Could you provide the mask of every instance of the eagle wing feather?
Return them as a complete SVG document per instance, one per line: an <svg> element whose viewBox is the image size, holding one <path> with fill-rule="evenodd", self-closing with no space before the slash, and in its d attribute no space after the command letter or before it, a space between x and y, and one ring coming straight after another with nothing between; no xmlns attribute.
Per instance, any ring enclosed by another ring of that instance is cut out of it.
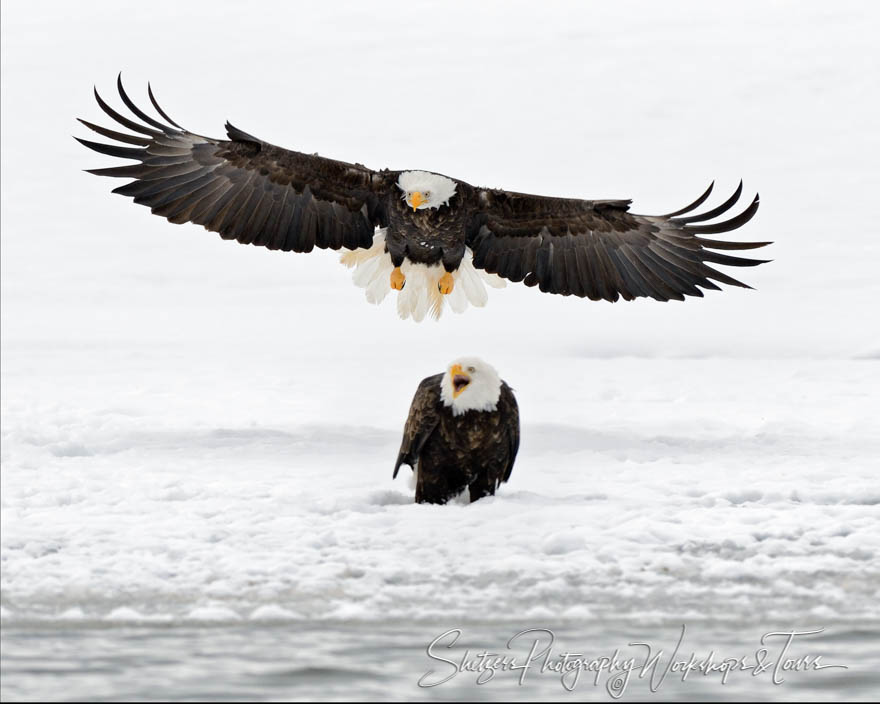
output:
<svg viewBox="0 0 880 704"><path fill-rule="evenodd" d="M518 404L511 389L506 383L502 383L498 406L498 410L505 422L504 426L506 438L507 463L503 474L497 483L507 482L509 480L519 447L520 439L520 428Z"/></svg>
<svg viewBox="0 0 880 704"><path fill-rule="evenodd" d="M440 386L443 374L437 374L423 380L419 385L414 396L406 423L404 427L403 437L393 473L395 479L401 465L406 464L414 468L425 444L439 424Z"/></svg>
<svg viewBox="0 0 880 704"><path fill-rule="evenodd" d="M287 251L308 252L314 247L358 249L371 247L375 228L386 226L385 195L398 174L279 148L227 124L228 141L197 135L180 127L160 108L149 86L149 100L168 125L147 115L127 96L119 76L116 84L122 101L143 124L116 112L94 91L100 108L117 123L139 134L131 135L80 120L88 128L108 138L134 147L100 143L77 138L82 144L102 154L141 162L133 165L89 170L92 174L135 179L114 190L175 223L193 222L218 233L225 239Z"/></svg>
<svg viewBox="0 0 880 704"><path fill-rule="evenodd" d="M468 227L467 242L474 253L474 266L546 292L613 301L647 296L662 301L683 300L685 295L703 296L701 289L719 289L714 281L747 288L751 287L713 268L708 263L739 267L753 266L769 261L732 256L711 250L743 250L766 246L769 242L741 242L707 239L703 235L727 232L739 228L752 218L760 205L758 196L736 217L709 224L697 224L727 214L742 195L742 181L734 194L721 205L700 214L681 217L699 208L712 192L713 183L698 199L678 211L660 216L646 216L629 213L630 200L584 200L546 197L489 189L474 189L470 195L474 214Z"/></svg>

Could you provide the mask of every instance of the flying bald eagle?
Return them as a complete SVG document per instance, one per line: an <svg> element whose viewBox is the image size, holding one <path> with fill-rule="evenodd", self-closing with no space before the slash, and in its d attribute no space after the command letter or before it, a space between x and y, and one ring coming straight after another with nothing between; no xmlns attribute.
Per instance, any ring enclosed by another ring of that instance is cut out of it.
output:
<svg viewBox="0 0 880 704"><path fill-rule="evenodd" d="M450 364L445 373L428 377L421 382L413 399L404 429L403 438L393 474L395 479L402 464L408 464L416 473L416 502L443 504L468 488L471 502L495 493L498 486L509 479L519 445L519 411L512 390L499 376L495 369L478 358L462 358Z"/></svg>
<svg viewBox="0 0 880 704"><path fill-rule="evenodd" d="M140 121L119 114L94 91L100 108L119 124L138 134L121 133L80 119L86 127L130 147L77 140L97 152L139 163L89 171L98 175L135 179L114 190L175 223L193 222L228 239L285 251L310 252L314 247L352 250L341 257L370 302L379 303L391 289L398 290L398 314L421 321L429 311L438 318L446 300L455 312L487 303L486 283L502 287L505 279L537 287L544 292L612 301L649 297L662 301L703 295L701 289L720 289L714 282L750 288L709 265L752 266L766 261L727 255L713 250L746 250L764 246L770 242L734 242L703 237L733 230L751 220L758 208L758 195L740 214L720 222L700 224L729 212L742 194L742 182L730 198L715 208L687 217L710 196L712 185L689 206L660 217L629 213L630 200L587 200L539 196L475 187L462 181L426 171L375 171L366 167L280 148L226 124L227 140L204 137L181 128L158 105L148 85L149 98L163 122L146 114L125 94L120 77L116 83L122 101Z"/></svg>

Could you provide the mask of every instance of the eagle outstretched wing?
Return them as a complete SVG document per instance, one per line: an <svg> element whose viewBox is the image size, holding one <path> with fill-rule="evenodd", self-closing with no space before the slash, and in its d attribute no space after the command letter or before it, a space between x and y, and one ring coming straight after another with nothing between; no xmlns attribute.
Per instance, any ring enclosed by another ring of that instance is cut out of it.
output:
<svg viewBox="0 0 880 704"><path fill-rule="evenodd" d="M141 162L133 165L88 170L94 174L135 180L114 190L175 223L194 222L226 239L288 251L307 252L314 248L370 248L376 226L386 226L383 195L397 179L396 172L375 172L366 167L284 149L267 143L226 123L228 141L199 136L180 127L162 111L148 87L149 99L166 124L149 116L134 104L124 91L120 75L117 85L121 100L142 123L121 115L104 102L95 89L96 102L108 116L137 135L118 132L81 120L84 125L105 137L134 146L126 147L77 139L84 145L103 154Z"/></svg>
<svg viewBox="0 0 880 704"><path fill-rule="evenodd" d="M475 214L469 227L467 242L473 252L474 266L516 282L538 287L545 292L613 301L647 296L661 301L683 300L685 295L704 296L699 287L719 290L714 281L747 288L751 287L711 267L708 263L736 266L752 266L769 261L730 256L711 250L739 250L763 247L771 242L735 242L703 238L703 235L727 232L740 227L753 217L759 206L758 195L741 214L719 223L699 224L729 212L742 194L742 181L731 198L719 206L697 215L681 217L697 209L711 194L714 183L691 205L664 216L646 216L629 213L629 200L582 200L546 197L477 188L471 194Z"/></svg>

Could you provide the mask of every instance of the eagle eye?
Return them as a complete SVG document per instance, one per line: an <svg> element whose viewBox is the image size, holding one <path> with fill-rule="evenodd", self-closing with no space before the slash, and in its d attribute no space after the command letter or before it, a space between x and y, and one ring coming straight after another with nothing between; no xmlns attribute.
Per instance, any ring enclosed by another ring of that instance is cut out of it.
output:
<svg viewBox="0 0 880 704"><path fill-rule="evenodd" d="M475 372L475 367L471 366L469 367L468 368L468 372L473 373Z"/></svg>

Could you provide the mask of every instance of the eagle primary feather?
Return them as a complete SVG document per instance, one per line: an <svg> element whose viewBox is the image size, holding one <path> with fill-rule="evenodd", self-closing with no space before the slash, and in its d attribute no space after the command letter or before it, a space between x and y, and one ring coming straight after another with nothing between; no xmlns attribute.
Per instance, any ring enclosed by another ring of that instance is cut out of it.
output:
<svg viewBox="0 0 880 704"><path fill-rule="evenodd" d="M742 195L742 183L724 203L703 213L691 214L710 197L712 186L688 207L659 217L629 213L629 200L586 200L547 197L481 188L430 172L373 170L366 167L277 147L226 123L227 140L208 138L188 131L169 118L147 86L150 101L165 123L146 114L127 96L119 76L116 87L123 102L140 122L116 112L94 91L99 106L112 120L137 134L122 133L80 119L80 123L117 144L78 140L85 146L106 155L140 162L132 165L89 170L94 174L135 180L114 190L175 223L193 222L230 240L284 251L307 252L314 248L372 250L371 255L344 260L353 267L365 266L374 254L383 259L358 276L372 301L380 301L390 289L389 272L402 272L405 265L419 274L412 279L431 291L400 291L400 315L420 319L429 309L437 318L447 297L456 312L485 301L484 282L494 285L494 275L551 293L614 301L648 296L660 301L703 295L702 289L720 289L715 282L749 288L745 284L710 265L753 266L767 261L727 255L722 251L755 249L770 242L737 242L704 237L737 229L752 218L760 205L757 195L743 211L727 220L706 222L728 214ZM419 189L420 178L428 184L448 180L452 187L433 200ZM481 276L467 274L467 294L450 297L461 280L456 274L463 264L481 271Z"/></svg>

